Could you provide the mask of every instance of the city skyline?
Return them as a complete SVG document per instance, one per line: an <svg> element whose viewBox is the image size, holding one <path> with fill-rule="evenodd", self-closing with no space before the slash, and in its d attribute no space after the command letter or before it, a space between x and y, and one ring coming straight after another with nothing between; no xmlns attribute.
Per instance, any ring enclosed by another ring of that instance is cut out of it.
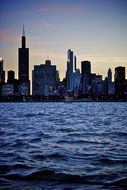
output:
<svg viewBox="0 0 127 190"><path fill-rule="evenodd" d="M16 73L16 78L18 78L18 55L17 50L20 44L20 39L22 31L22 25L25 24L25 27L27 39L27 46L30 50L30 81L32 77L31 72L34 66L43 63L46 58L49 57L57 67L60 73L61 80L65 76L67 59L66 52L69 48L73 49L77 57L77 68L80 69L81 61L86 60L90 60L92 64L91 66L92 72L102 74L105 78L109 66L114 72L114 68L121 65L126 67L127 59L126 53L127 41L126 37L127 27L126 25L127 17L126 9L127 5L126 1L115 0L106 1L106 2L97 0L83 1L56 1L58 0L50 1L18 1L18 4L15 0L11 0L11 4L2 0L0 10L0 22L1 26L0 33L0 55L4 61L4 68L6 72L13 69Z"/></svg>

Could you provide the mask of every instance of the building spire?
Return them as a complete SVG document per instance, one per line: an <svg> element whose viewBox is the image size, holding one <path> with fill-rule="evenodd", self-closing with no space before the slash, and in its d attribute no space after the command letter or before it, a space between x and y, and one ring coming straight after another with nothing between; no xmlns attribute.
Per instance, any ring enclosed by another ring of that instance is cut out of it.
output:
<svg viewBox="0 0 127 190"><path fill-rule="evenodd" d="M23 30L22 35L25 36L25 28L23 23Z"/></svg>
<svg viewBox="0 0 127 190"><path fill-rule="evenodd" d="M26 48L26 43L25 30L24 25L23 23L23 27L22 38L22 48Z"/></svg>

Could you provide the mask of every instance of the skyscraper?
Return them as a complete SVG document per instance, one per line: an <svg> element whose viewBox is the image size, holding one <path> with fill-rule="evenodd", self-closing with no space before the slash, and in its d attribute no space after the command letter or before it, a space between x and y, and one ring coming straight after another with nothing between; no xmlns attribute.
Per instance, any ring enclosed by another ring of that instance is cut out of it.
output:
<svg viewBox="0 0 127 190"><path fill-rule="evenodd" d="M22 96L22 90L21 92L22 86L22 85L26 88L26 92L23 92L23 95L29 95L30 93L30 88L29 73L29 48L26 48L26 40L24 26L23 24L22 42L22 47L18 49L18 56L19 54L18 59L19 63L18 68L18 76L21 89L20 88L20 93Z"/></svg>
<svg viewBox="0 0 127 190"><path fill-rule="evenodd" d="M81 64L81 68L82 80L84 76L85 75L86 75L90 76L91 74L91 65L90 61L82 61Z"/></svg>
<svg viewBox="0 0 127 190"><path fill-rule="evenodd" d="M0 95L2 95L2 86L5 82L5 71L3 69L3 60L0 56Z"/></svg>
<svg viewBox="0 0 127 190"><path fill-rule="evenodd" d="M56 67L55 65L51 65L51 61L46 59L45 64L37 65L34 66L34 70L32 72L32 95L45 95L43 96L53 95L53 92L56 87L57 81L57 72Z"/></svg>
<svg viewBox="0 0 127 190"><path fill-rule="evenodd" d="M108 70L108 83L109 85L112 81L112 72L110 68Z"/></svg>
<svg viewBox="0 0 127 190"><path fill-rule="evenodd" d="M5 81L5 71L3 69L3 60L0 56L0 84L3 84Z"/></svg>
<svg viewBox="0 0 127 190"><path fill-rule="evenodd" d="M90 61L82 61L81 64L81 76L82 88L83 94L88 94L91 90L91 65Z"/></svg>
<svg viewBox="0 0 127 190"><path fill-rule="evenodd" d="M119 66L120 67L116 67L115 70L115 93L118 95L123 95L125 92L125 67Z"/></svg>
<svg viewBox="0 0 127 190"><path fill-rule="evenodd" d="M8 72L8 76L7 83L14 83L15 77L15 72L11 70L9 71Z"/></svg>
<svg viewBox="0 0 127 190"><path fill-rule="evenodd" d="M76 58L74 58L74 54L72 50L70 48L67 53L67 90L73 91L74 89L74 73L76 65Z"/></svg>
<svg viewBox="0 0 127 190"><path fill-rule="evenodd" d="M112 72L110 68L108 70L108 75L107 73L108 77L108 93L109 95L114 94L114 82L112 82Z"/></svg>

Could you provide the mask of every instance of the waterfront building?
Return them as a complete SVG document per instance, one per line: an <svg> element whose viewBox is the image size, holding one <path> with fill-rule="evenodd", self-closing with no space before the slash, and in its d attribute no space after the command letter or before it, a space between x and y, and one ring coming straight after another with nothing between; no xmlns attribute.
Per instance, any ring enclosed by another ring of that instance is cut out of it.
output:
<svg viewBox="0 0 127 190"><path fill-rule="evenodd" d="M14 83L15 77L15 72L11 70L9 71L8 72L8 76L7 83Z"/></svg>
<svg viewBox="0 0 127 190"><path fill-rule="evenodd" d="M24 29L24 25L23 27L22 40L22 47L18 49L18 73L19 83L22 87L22 82L24 85L24 82L26 87L27 85L28 92L27 90L25 95L29 95L30 93L30 88L29 73L29 48L26 48L26 38Z"/></svg>
<svg viewBox="0 0 127 190"><path fill-rule="evenodd" d="M3 68L3 60L4 59L0 58L0 84L6 83L5 82L5 72Z"/></svg>
<svg viewBox="0 0 127 190"><path fill-rule="evenodd" d="M114 87L115 89L114 84L112 81L112 72L110 68L108 70L108 75L107 73L108 77L108 93L109 95L113 95L115 92L115 91Z"/></svg>
<svg viewBox="0 0 127 190"><path fill-rule="evenodd" d="M102 94L104 95L108 95L108 77L105 77L105 80L102 80L103 87Z"/></svg>
<svg viewBox="0 0 127 190"><path fill-rule="evenodd" d="M76 71L77 67L77 59L75 55L74 56L74 71Z"/></svg>
<svg viewBox="0 0 127 190"><path fill-rule="evenodd" d="M22 95L19 93L19 85L20 85L18 80L16 79L15 78L15 72L11 70L9 71L8 72L7 84L9 84L13 85L13 89L14 93L13 95L20 95L18 94Z"/></svg>
<svg viewBox="0 0 127 190"><path fill-rule="evenodd" d="M77 68L74 74L74 96L78 96L79 94L80 87L81 77L80 70L78 69Z"/></svg>
<svg viewBox="0 0 127 190"><path fill-rule="evenodd" d="M51 61L46 59L45 64L37 65L34 66L34 70L32 72L32 95L40 95L45 96L54 95L55 92L58 79L58 73L56 69L56 66L55 65L51 65Z"/></svg>
<svg viewBox="0 0 127 190"><path fill-rule="evenodd" d="M96 75L94 79L93 88L93 94L96 95L102 95L103 93L103 86L102 75Z"/></svg>
<svg viewBox="0 0 127 190"><path fill-rule="evenodd" d="M125 94L125 67L119 66L120 67L116 67L115 70L115 94L117 95L121 95Z"/></svg>
<svg viewBox="0 0 127 190"><path fill-rule="evenodd" d="M81 77L82 89L83 95L86 95L90 93L91 91L91 65L90 61L82 61L81 64Z"/></svg>
<svg viewBox="0 0 127 190"><path fill-rule="evenodd" d="M13 97L14 93L14 85L12 84L5 83L2 87L2 96L7 96L12 95Z"/></svg>
<svg viewBox="0 0 127 190"><path fill-rule="evenodd" d="M113 81L110 85L110 86L108 94L110 95L114 95L115 93L115 83Z"/></svg>
<svg viewBox="0 0 127 190"><path fill-rule="evenodd" d="M74 74L76 66L76 57L75 57L73 52L70 48L67 53L67 71L66 75L67 79L67 90L69 91L73 91L74 89Z"/></svg>
<svg viewBox="0 0 127 190"><path fill-rule="evenodd" d="M78 70L77 68L74 74L74 89L79 89L80 84L81 80L81 76L79 68Z"/></svg>
<svg viewBox="0 0 127 190"><path fill-rule="evenodd" d="M0 56L0 95L2 95L2 86L5 82L5 72L3 68L3 60Z"/></svg>

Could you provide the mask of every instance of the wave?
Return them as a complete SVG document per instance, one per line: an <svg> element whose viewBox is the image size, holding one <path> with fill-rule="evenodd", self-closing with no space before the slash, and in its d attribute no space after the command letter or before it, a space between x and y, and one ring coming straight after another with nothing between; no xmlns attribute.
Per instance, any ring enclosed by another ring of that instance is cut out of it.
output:
<svg viewBox="0 0 127 190"><path fill-rule="evenodd" d="M40 116L44 116L45 115L44 111L43 113L41 112L37 113L28 113L23 116L26 117L31 117Z"/></svg>
<svg viewBox="0 0 127 190"><path fill-rule="evenodd" d="M56 173L51 169L44 169L42 170L36 171L31 173L27 175L19 174L8 174L1 177L4 177L5 179L14 180L28 180L26 181L31 180L29 181L34 180L42 180L58 182L67 183L89 183L84 176L76 175L67 174L63 173Z"/></svg>
<svg viewBox="0 0 127 190"><path fill-rule="evenodd" d="M125 188L126 190L127 184L127 178L121 178L116 174L118 173L112 173L108 174L102 173L95 175L81 175L62 173L56 172L55 170L48 168L39 169L39 170L31 172L28 173L28 169L27 171L27 175L22 173L13 173L9 172L10 170L8 166L3 166L3 168L1 167L2 171L0 174L0 179L2 182L2 183L7 180L16 181L25 181L30 182L36 180L34 181L38 181L43 182L43 181L59 183L66 184L81 184L98 185L102 185L103 187L107 187L107 189L110 187L116 187ZM19 164L15 164L17 165L13 165L13 167L21 168L23 166Z"/></svg>
<svg viewBox="0 0 127 190"><path fill-rule="evenodd" d="M127 160L117 159L104 158L100 158L99 161L105 164L127 164Z"/></svg>
<svg viewBox="0 0 127 190"><path fill-rule="evenodd" d="M6 173L10 172L10 168L9 165L0 165L0 174Z"/></svg>
<svg viewBox="0 0 127 190"><path fill-rule="evenodd" d="M121 178L123 179L119 179L115 181L112 183L111 184L119 187L127 189L127 178Z"/></svg>
<svg viewBox="0 0 127 190"><path fill-rule="evenodd" d="M53 154L44 155L40 154L33 156L33 159L38 160L52 159L65 159L67 158L63 155L59 153L51 153Z"/></svg>
<svg viewBox="0 0 127 190"><path fill-rule="evenodd" d="M125 137L127 137L127 132L118 132L117 135Z"/></svg>
<svg viewBox="0 0 127 190"><path fill-rule="evenodd" d="M27 169L31 169L31 167L24 164L18 163L15 164L10 166L9 168L14 170L17 169L23 169L21 170Z"/></svg>

